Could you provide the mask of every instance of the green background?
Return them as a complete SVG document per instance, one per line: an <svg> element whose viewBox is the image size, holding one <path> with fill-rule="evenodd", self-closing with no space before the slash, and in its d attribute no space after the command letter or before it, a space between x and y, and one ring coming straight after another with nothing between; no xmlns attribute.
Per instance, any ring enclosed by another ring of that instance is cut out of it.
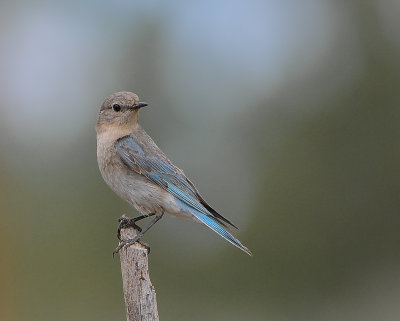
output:
<svg viewBox="0 0 400 321"><path fill-rule="evenodd" d="M68 320L125 320L119 261L110 254L117 244L116 233L117 219L123 212L131 216L138 214L108 189L97 168L95 126L99 107L108 94L122 90L134 91L150 105L141 111L141 124L176 165L183 169L210 204L241 228L235 235L255 254L249 257L201 226L167 216L148 233L144 240L151 244L150 275L156 290L161 320L394 320L399 318L400 281L399 236L400 148L400 43L399 2L387 0L331 1L183 1L58 1L3 1L0 7L0 303L0 320Z"/></svg>

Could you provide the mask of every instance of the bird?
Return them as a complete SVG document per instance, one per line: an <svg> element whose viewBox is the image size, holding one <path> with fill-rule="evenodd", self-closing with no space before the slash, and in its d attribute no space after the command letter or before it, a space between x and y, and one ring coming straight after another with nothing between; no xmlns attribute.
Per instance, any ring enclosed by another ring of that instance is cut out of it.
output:
<svg viewBox="0 0 400 321"><path fill-rule="evenodd" d="M96 126L97 140L97 160L102 177L108 185L116 194L135 208L141 215L128 221L121 219L122 223L133 226L140 231L133 239L121 240L119 246L115 249L113 254L117 253L122 247L127 246L141 240L142 236L157 222L163 217L164 213L174 216L191 219L208 227L230 243L251 256L252 252L230 233L228 229L237 227L211 207L203 198L194 185L186 176L183 171L172 163L140 125L138 121L140 109L149 104L139 101L139 97L135 93L124 91L110 94L104 101L100 109ZM137 226L136 222L150 216L154 217L143 230Z"/></svg>

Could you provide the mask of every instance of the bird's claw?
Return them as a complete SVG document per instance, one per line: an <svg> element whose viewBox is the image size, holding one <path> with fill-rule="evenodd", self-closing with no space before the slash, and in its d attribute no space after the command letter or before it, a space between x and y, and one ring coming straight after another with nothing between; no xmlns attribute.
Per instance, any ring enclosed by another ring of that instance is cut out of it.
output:
<svg viewBox="0 0 400 321"><path fill-rule="evenodd" d="M124 247L128 247L136 242L137 242L146 248L148 255L150 252L150 246L146 243L142 242L140 239L141 236L137 235L137 236L131 239L125 240L121 240L119 244L115 250L113 252L113 257Z"/></svg>
<svg viewBox="0 0 400 321"><path fill-rule="evenodd" d="M121 239L121 229L126 228L132 227L136 230L140 232L142 231L141 227L136 224L136 219L134 218L129 218L125 216L123 216L118 219L118 223L119 222L117 233L117 236L120 241Z"/></svg>

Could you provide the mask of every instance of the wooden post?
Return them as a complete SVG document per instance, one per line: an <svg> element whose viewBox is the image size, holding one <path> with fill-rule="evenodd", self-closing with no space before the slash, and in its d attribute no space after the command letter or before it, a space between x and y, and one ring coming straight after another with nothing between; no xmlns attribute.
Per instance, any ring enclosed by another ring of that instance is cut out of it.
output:
<svg viewBox="0 0 400 321"><path fill-rule="evenodd" d="M147 249L139 243L135 243L128 247L124 247L119 251L120 256L123 287L126 310L127 321L159 321L156 298L156 293L154 288L151 283L148 268L148 256ZM125 240L134 238L137 233L135 229L131 227L121 229L121 239Z"/></svg>

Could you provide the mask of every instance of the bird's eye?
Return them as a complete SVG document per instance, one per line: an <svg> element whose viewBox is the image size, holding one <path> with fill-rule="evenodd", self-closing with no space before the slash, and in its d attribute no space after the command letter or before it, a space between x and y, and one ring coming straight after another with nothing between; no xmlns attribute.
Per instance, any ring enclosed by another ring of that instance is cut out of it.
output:
<svg viewBox="0 0 400 321"><path fill-rule="evenodd" d="M118 104L113 104L112 106L113 110L117 112L121 110L121 106Z"/></svg>

